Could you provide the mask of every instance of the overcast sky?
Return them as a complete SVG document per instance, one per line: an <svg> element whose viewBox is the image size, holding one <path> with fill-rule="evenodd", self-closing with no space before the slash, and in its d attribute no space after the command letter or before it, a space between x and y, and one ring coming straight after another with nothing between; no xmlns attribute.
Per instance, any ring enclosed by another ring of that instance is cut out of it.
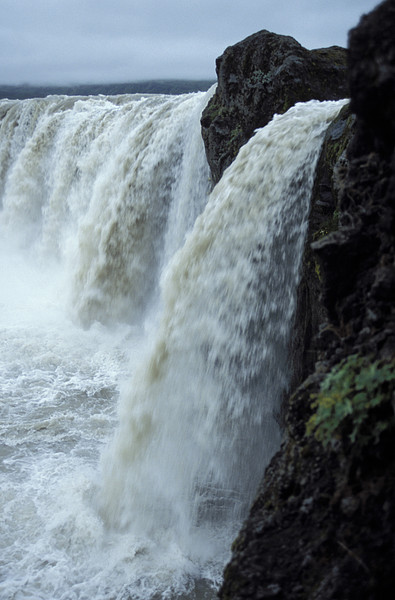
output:
<svg viewBox="0 0 395 600"><path fill-rule="evenodd" d="M336 45L347 46L347 31L357 24L361 15L368 12L378 4L378 0L0 0L0 83L16 84L28 82L32 84L43 83L61 84L78 83L123 82L158 78L215 79L215 59L225 48L262 29L292 36L308 49Z"/></svg>

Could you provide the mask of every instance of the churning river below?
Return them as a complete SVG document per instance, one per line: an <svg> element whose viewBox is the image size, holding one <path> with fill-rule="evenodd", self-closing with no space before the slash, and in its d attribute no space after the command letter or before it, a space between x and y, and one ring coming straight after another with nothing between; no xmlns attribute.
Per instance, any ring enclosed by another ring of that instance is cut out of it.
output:
<svg viewBox="0 0 395 600"><path fill-rule="evenodd" d="M301 103L256 132L213 190L200 133L200 115L212 91L182 96L51 97L24 101L0 100L0 600L138 600L186 598L200 600L214 598L235 537L267 464L281 441L276 415L289 378L287 350L293 317L315 167L325 130L345 102Z"/></svg>

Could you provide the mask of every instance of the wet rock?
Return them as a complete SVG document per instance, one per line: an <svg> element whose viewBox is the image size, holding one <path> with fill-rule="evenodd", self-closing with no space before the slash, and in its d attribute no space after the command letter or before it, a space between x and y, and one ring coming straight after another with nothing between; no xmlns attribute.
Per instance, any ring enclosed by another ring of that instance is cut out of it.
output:
<svg viewBox="0 0 395 600"><path fill-rule="evenodd" d="M320 355L320 351L336 344L339 338L339 331L328 324L328 314L326 306L322 299L323 274L321 266L311 247L312 243L326 238L328 234L338 229L340 200L341 194L344 188L348 165L346 150L355 130L355 118L347 104L329 127L326 133L317 166L312 196L308 231L303 258L301 281L298 290L296 315L290 351L293 375L290 387L292 392L312 371Z"/></svg>
<svg viewBox="0 0 395 600"><path fill-rule="evenodd" d="M304 48L292 37L279 35L263 30L226 49L223 55L216 60L216 67L218 82L217 91L204 111L201 120L203 137L214 183L218 181L226 167L230 165L240 148L253 134L256 129L267 124L276 113L280 114L285 112L296 103L313 99L322 100L333 100L348 97L348 86L346 74L346 50L337 46L310 51Z"/></svg>
<svg viewBox="0 0 395 600"><path fill-rule="evenodd" d="M359 506L359 500L357 497L349 496L351 497L346 497L341 500L341 510L345 515L350 517L355 513Z"/></svg>
<svg viewBox="0 0 395 600"><path fill-rule="evenodd" d="M270 584L265 588L260 591L259 597L263 599L268 598L278 598L278 597L281 593L281 587L277 584Z"/></svg>
<svg viewBox="0 0 395 600"><path fill-rule="evenodd" d="M358 27L350 31L350 75L351 107L352 111L358 114L363 134L371 149L392 153L395 137L395 117L393 101L395 94L395 52L393 40L394 35L395 5L392 1L382 2L374 12L364 16Z"/></svg>
<svg viewBox="0 0 395 600"><path fill-rule="evenodd" d="M311 497L303 500L300 510L303 513L307 514L312 511L314 499Z"/></svg>
<svg viewBox="0 0 395 600"><path fill-rule="evenodd" d="M395 264L395 110L393 101L395 84L395 2L387 0L370 13L350 35L350 54L351 111L340 118L346 122L354 112L357 118L340 153L327 167L321 167L321 180L316 182L315 205L312 215L313 231L319 231L322 214L337 212L334 227L312 241L309 257L317 272L316 287L304 304L308 312L310 299L321 295L321 313L316 317L318 339L302 332L301 338L319 359L315 365L306 358L307 377L286 400L284 442L267 469L263 483L235 545L220 594L222 600L256 599L274 580L281 590L279 597L286 599L323 600L392 600L395 581L395 449L394 441L395 385L389 382L382 388L383 400L380 408L370 414L363 431L364 444L358 436L353 444L346 430L326 447L306 432L306 424L314 410L312 402L325 375L344 358L357 354L371 361L382 360L393 368L395 364L395 321L394 298ZM332 146L341 139L343 124L338 122L330 133ZM369 395L368 386L359 382L362 400ZM374 430L379 420L383 431L375 437Z"/></svg>

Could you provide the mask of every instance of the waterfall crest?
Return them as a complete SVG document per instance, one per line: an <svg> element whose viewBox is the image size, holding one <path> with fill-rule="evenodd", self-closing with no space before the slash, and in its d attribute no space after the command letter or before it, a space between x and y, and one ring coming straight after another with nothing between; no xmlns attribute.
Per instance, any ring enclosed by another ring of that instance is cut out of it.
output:
<svg viewBox="0 0 395 600"><path fill-rule="evenodd" d="M112 522L124 525L144 517L153 531L162 526L185 529L185 523L194 528L207 518L211 528L224 522L226 531L239 521L254 493L264 468L279 443L279 431L274 417L288 382L288 343L295 303L315 166L323 132L339 108L339 103L312 103L298 105L257 133L244 148L212 193L205 209L198 218L184 245L176 254L162 274L163 313L148 356L142 361L122 399L120 425L105 473L106 516Z"/></svg>
<svg viewBox="0 0 395 600"><path fill-rule="evenodd" d="M81 98L51 97L41 100L0 102L1 282L0 375L4 415L0 511L7 516L0 563L0 597L52 598L144 599L186 595L191 598L212 597L230 548L264 470L281 441L276 415L288 383L288 345L294 311L315 168L324 132L345 102L312 102L297 105L255 133L212 191L200 133L200 114L210 95L193 94L185 96L136 96Z"/></svg>
<svg viewBox="0 0 395 600"><path fill-rule="evenodd" d="M199 116L211 92L184 96L132 96L80 98L54 97L5 104L6 114L2 117L0 133L0 156L3 167L2 219L19 237L20 244L31 246L40 254L58 256L68 264L70 275L70 294L74 313L84 326L94 322L137 321L142 318L148 298L154 292L163 258L163 248L169 213L173 222L171 244L181 244L185 233L201 210L209 191L209 175L200 134ZM186 197L189 201L187 211L182 202Z"/></svg>

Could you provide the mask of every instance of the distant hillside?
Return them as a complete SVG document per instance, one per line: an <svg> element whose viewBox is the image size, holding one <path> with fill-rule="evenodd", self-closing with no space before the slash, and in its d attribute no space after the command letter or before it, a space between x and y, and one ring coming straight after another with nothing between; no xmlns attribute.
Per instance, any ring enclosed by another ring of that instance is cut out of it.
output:
<svg viewBox="0 0 395 600"><path fill-rule="evenodd" d="M43 86L21 85L16 86L4 85L0 85L0 98L21 99L41 97L45 97L49 95L79 95L83 96L90 95L112 95L138 93L182 94L198 91L206 91L215 82L207 80L152 80L148 81L129 83L99 84L92 84L69 86Z"/></svg>

